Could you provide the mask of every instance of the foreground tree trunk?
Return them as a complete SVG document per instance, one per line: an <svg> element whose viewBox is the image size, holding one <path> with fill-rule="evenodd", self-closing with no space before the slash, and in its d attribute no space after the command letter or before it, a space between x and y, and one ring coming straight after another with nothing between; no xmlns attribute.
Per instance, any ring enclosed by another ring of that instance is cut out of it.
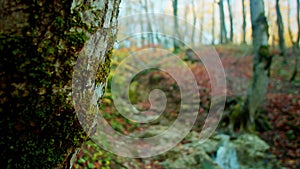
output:
<svg viewBox="0 0 300 169"><path fill-rule="evenodd" d="M280 9L279 0L276 0L276 5L277 21L278 28L279 44L281 52L281 55L284 56L286 51L285 43L284 34L284 26L281 13Z"/></svg>
<svg viewBox="0 0 300 169"><path fill-rule="evenodd" d="M116 21L120 0L86 1L82 2L77 0L53 1L18 1L2 0L0 6L0 56L1 74L0 72L1 85L0 98L1 106L0 131L1 135L0 142L0 166L6 168L70 168L73 154L87 137L79 123L72 104L72 76L77 55L84 55L84 51L93 50L91 57L100 57L104 62L99 62L100 66L96 81L104 84L108 71L101 70L108 67L110 63L110 56L116 33Z"/></svg>

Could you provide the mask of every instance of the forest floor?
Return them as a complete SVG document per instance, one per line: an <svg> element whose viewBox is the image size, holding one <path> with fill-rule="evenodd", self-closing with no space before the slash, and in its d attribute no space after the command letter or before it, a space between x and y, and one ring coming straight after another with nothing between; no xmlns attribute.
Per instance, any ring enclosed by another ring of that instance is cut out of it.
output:
<svg viewBox="0 0 300 169"><path fill-rule="evenodd" d="M273 60L271 71L271 76L265 101L262 106L262 112L264 116L266 116L271 126L271 129L259 131L259 135L270 145L270 150L277 158L281 163L282 166L291 169L300 168L300 79L299 73L295 82L289 82L295 63L295 57L299 57L299 54L295 55L290 49L286 57L286 62L285 64L282 57L276 56ZM222 62L226 70L230 69L235 70L235 73L240 73L240 77L245 77L250 80L252 73L252 56L250 55L240 58L231 57L231 53L235 51L225 50L219 48L219 53L225 57ZM239 64L233 64L238 60Z"/></svg>
<svg viewBox="0 0 300 169"><path fill-rule="evenodd" d="M300 168L300 76L299 72L295 82L288 82L294 68L296 55L289 51L287 54L285 64L282 57L274 56L271 68L270 82L268 88L268 92L262 107L261 111L262 116L266 118L270 125L270 128L262 128L258 129L258 135L270 145L270 152L275 155L282 166L289 169ZM251 49L246 46L217 46L216 49L220 57L226 73L228 98L236 99L245 97L252 74L252 60ZM156 160L150 160L146 162L142 159L128 159L119 157L103 150L92 142L87 142L79 153L74 168L100 168L104 169L113 168L129 168L127 166L131 166L130 168L154 168L158 169L163 168ZM101 109L105 112L104 116L115 130L127 134L134 131L139 130L139 126L133 124L116 113L117 112L113 105L110 92L106 92ZM209 79L205 67L197 62L188 62L187 64L194 74L197 80L198 84L201 84L201 100L204 108L200 108L199 112L201 120L201 113L206 112L205 108L209 105L210 101L209 94L210 88ZM174 84L175 82L171 77L158 71L154 71L147 74L141 75L137 81L138 85L135 91L143 91L136 94L139 95L146 95L142 92L149 90L149 79L155 77L159 85L150 86L150 88L158 87L165 91L166 87ZM180 94L176 88L165 95L174 99L167 105L165 111L175 117L178 106L178 99L180 99ZM145 109L149 108L149 103L144 97L136 96L135 100L144 100L136 105ZM193 128L194 131L200 131L202 126L201 124L197 127ZM124 50L114 52L117 54L124 55ZM184 53L180 53L179 56L183 57ZM179 144L186 144L184 140ZM222 128L222 124L220 124L218 129Z"/></svg>

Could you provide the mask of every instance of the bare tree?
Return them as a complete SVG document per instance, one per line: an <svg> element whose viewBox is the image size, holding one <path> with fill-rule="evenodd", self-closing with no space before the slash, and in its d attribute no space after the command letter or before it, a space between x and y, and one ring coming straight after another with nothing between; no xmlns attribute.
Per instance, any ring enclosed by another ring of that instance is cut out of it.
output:
<svg viewBox="0 0 300 169"><path fill-rule="evenodd" d="M199 25L200 23L199 38L200 43L204 42L203 41L203 37L204 25L205 12L203 7L200 12ZM202 0L201 2L201 6L204 6L204 1Z"/></svg>
<svg viewBox="0 0 300 169"><path fill-rule="evenodd" d="M178 18L178 0L172 0L173 9L174 21L174 29L175 37L179 38L179 39L181 38L179 29ZM174 38L174 53L175 53L179 52L182 46L182 44L178 39Z"/></svg>
<svg viewBox="0 0 300 169"><path fill-rule="evenodd" d="M276 24L274 24L273 17L274 14L272 12L274 6L273 6L272 2L274 2L274 0L266 0L267 4L266 3L267 7L266 7L268 11L267 16L268 24L270 32L269 31L270 36L269 34L271 41L271 47L274 48L275 48L276 43L277 39L276 40L277 35L275 35L276 31L274 28Z"/></svg>
<svg viewBox="0 0 300 169"><path fill-rule="evenodd" d="M193 18L193 27L192 31L191 40L193 42L191 42L194 47L195 41L195 31L197 19L197 16L196 9L194 0L192 0L192 4Z"/></svg>
<svg viewBox="0 0 300 169"><path fill-rule="evenodd" d="M85 141L87 136L78 121L72 102L72 76L76 59L89 55L84 61L81 74L77 78L75 88L85 87L86 82L95 80L94 85L87 89L78 90L81 97L96 88L102 93L103 88L97 88L97 84L104 85L109 71L110 58L117 31L117 20L119 0L87 1L82 2L76 1L29 1L20 1L2 0L0 4L0 51L1 59L0 63L1 71L0 76L1 82L0 93L1 111L0 144L0 166L4 168L70 168L75 150ZM99 71L90 69L95 65L100 66ZM96 79L91 79L96 75ZM80 107L78 110L84 111Z"/></svg>
<svg viewBox="0 0 300 169"><path fill-rule="evenodd" d="M298 32L297 43L296 41L298 49L300 46L299 41L300 43L300 7L299 9L300 4L299 6L300 1L298 0L297 1L297 20L298 28Z"/></svg>
<svg viewBox="0 0 300 169"><path fill-rule="evenodd" d="M213 1L212 6L212 10L213 8L212 15L212 45L216 44L215 43L215 4Z"/></svg>
<svg viewBox="0 0 300 169"><path fill-rule="evenodd" d="M269 39L268 26L267 20L265 16L264 5L264 0L251 0L250 3L251 18L252 26L253 50L254 59L253 62L253 74L251 84L248 90L246 98L242 105L238 107L236 111L233 111L229 117L230 121L229 126L230 131L233 131L234 126L237 129L247 131L251 131L255 130L255 121L256 113L258 109L263 101L267 91L268 81L268 71L270 67L271 59L269 52L268 37Z"/></svg>
<svg viewBox="0 0 300 169"><path fill-rule="evenodd" d="M224 7L223 0L221 0L218 2L220 14L220 42L221 44L226 43L227 43L227 33L225 23Z"/></svg>
<svg viewBox="0 0 300 169"><path fill-rule="evenodd" d="M233 35L234 37L233 32L233 19L231 5L231 1L229 0L227 0L228 8L230 23L230 42L233 42Z"/></svg>
<svg viewBox="0 0 300 169"><path fill-rule="evenodd" d="M143 48L145 45L145 37L143 31L144 33L144 24L143 19L145 18L140 18L140 25L142 34L141 35L141 44ZM144 7L142 0L139 0L139 1L141 8L145 8Z"/></svg>
<svg viewBox="0 0 300 169"><path fill-rule="evenodd" d="M269 40L268 25L267 20L265 16L264 5L264 0L251 0L250 3L251 18L252 26L253 50L254 59L252 83L247 94L245 105L243 112L243 116L247 118L245 125L246 129L250 130L255 128L255 124L254 122L257 110L264 99L267 91L268 77L267 73L270 66L270 60L271 62L269 51L268 38Z"/></svg>
<svg viewBox="0 0 300 169"><path fill-rule="evenodd" d="M185 4L184 13L184 20L187 21L188 20L188 16L190 11L190 4L188 3ZM188 35L190 31L189 30L189 24L185 24L184 27L185 25L184 30L184 32L188 33L187 34L183 36L183 40L191 40L189 39L190 37L186 35ZM183 27L182 25L181 27Z"/></svg>
<svg viewBox="0 0 300 169"><path fill-rule="evenodd" d="M277 20L278 32L279 40L279 44L281 52L281 56L282 54L284 57L286 50L285 44L284 33L284 26L282 18L280 9L279 0L276 0L276 8Z"/></svg>
<svg viewBox="0 0 300 169"><path fill-rule="evenodd" d="M288 14L288 18L287 23L288 21L287 25L288 27L288 31L291 43L292 43L294 51L295 51L296 47L297 49L297 44L295 40L294 39L294 38L291 27L291 16L290 18L291 14L291 4L290 0L288 2L288 8L287 12Z"/></svg>
<svg viewBox="0 0 300 169"><path fill-rule="evenodd" d="M299 41L300 28L299 21L299 0L295 0L297 1L297 15L298 31L298 36L296 40L294 42L293 32L292 34L290 17L291 13L290 15L291 8L291 4L290 0L288 2L288 30L290 39L293 45L293 52L296 53L299 46L298 47ZM296 59L294 69L292 75L290 79L290 81L294 81L296 78L297 73L298 73L299 58L300 57L296 55Z"/></svg>
<svg viewBox="0 0 300 169"><path fill-rule="evenodd" d="M242 43L245 44L246 44L246 23L247 25L246 20L246 13L245 0L242 0L242 4L243 18L243 26L242 24L243 32L243 38Z"/></svg>
<svg viewBox="0 0 300 169"><path fill-rule="evenodd" d="M153 28L152 27L150 17L149 18L148 4L147 0L145 0L144 8L146 13L147 22L147 26L148 32L147 31L148 39L147 37L148 41L148 45L150 45L154 44Z"/></svg>

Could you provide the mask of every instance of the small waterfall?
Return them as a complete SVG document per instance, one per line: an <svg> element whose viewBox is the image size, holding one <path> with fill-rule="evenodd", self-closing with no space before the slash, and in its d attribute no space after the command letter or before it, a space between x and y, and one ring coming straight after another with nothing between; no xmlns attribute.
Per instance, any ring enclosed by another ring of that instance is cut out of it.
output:
<svg viewBox="0 0 300 169"><path fill-rule="evenodd" d="M226 137L224 141L218 149L216 154L216 158L215 161L218 165L224 169L239 169L243 168L239 165L237 155L235 148L232 143L229 142L229 136L227 139Z"/></svg>

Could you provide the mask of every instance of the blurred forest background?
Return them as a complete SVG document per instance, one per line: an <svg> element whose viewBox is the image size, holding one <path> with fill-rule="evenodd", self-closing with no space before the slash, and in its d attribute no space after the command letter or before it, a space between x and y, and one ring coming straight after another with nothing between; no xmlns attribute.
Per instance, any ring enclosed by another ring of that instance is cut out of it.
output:
<svg viewBox="0 0 300 169"><path fill-rule="evenodd" d="M180 33L184 33L183 40L195 45L204 44L222 44L226 43L241 44L247 44L251 45L252 41L252 33L250 13L250 1L244 0L224 0L220 2L215 0L209 0L205 1L199 0L188 0L184 1L178 0L176 14L179 18L187 21L189 25L179 25ZM154 32L153 39L150 38L145 35L138 40L129 42L132 46L136 46L140 47L143 45L156 44L163 45L169 48L173 47L172 45L172 41L167 41L164 43L162 35L156 36L155 32L164 32L174 28L168 28L169 21L163 18L157 19L151 16L151 13L160 13L168 15L174 15L173 5L172 1L164 1L159 3L149 0L129 0L120 4L120 20L126 16L149 12L148 17L143 17L139 18L138 15L130 18L132 22L120 25L120 29L132 29L136 32ZM296 43L298 36L297 0L287 0L283 1L271 0L264 0L265 14L268 22L270 38L269 39L269 44L274 48L278 47L280 38L278 35L278 11L282 21L282 27L285 45L289 47ZM194 32L185 32L191 25L198 29L197 34L191 34ZM158 30L163 27L166 30ZM276 7L278 3L279 11ZM224 32L224 36L222 37L222 32ZM141 42L143 38L145 42Z"/></svg>
<svg viewBox="0 0 300 169"><path fill-rule="evenodd" d="M264 0L263 13L265 17L266 30L259 30L257 36L268 36L266 43L263 39L253 40L253 24L259 24L251 19L251 11L260 8L255 6L251 8L251 1L245 0L177 0L168 1L140 0L127 0L121 2L119 20L119 34L115 47L108 84L101 108L104 116L109 122L113 128L124 134L129 134L146 128L125 119L118 114L113 104L109 85L116 69L122 60L136 51L148 48L163 48L175 53L182 58L193 72L200 87L201 100L198 118L196 124L189 135L178 145L168 152L155 157L143 159L132 159L119 157L103 150L92 142L85 143L77 158L74 168L194 168L223 168L227 169L244 168L288 168L295 169L300 167L300 105L299 40L300 36L299 23L299 0ZM150 107L147 98L149 92L153 89L158 88L164 91L168 99L166 109L159 122L152 123L147 128L146 137L158 134L166 128L154 127L157 125L168 126L165 121L175 120L179 110L180 93L173 78L158 70L141 72L133 81L129 90L131 102L140 110L146 110ZM207 71L199 59L204 46L214 46L220 57L225 70L227 82L227 100L224 114L217 130L209 140L202 144L198 143L197 139L210 106L210 82ZM266 83L265 87L259 81L256 89L252 77L263 78ZM180 18L171 23L168 18L161 14L176 16ZM165 35L170 34L179 38L185 45ZM265 69L257 73L259 62L263 62ZM257 95L256 101L251 101L252 95ZM153 51L153 59L160 56ZM261 48L255 48L255 44L259 44ZM259 74L265 74L264 78ZM252 11L258 13L262 11Z"/></svg>

